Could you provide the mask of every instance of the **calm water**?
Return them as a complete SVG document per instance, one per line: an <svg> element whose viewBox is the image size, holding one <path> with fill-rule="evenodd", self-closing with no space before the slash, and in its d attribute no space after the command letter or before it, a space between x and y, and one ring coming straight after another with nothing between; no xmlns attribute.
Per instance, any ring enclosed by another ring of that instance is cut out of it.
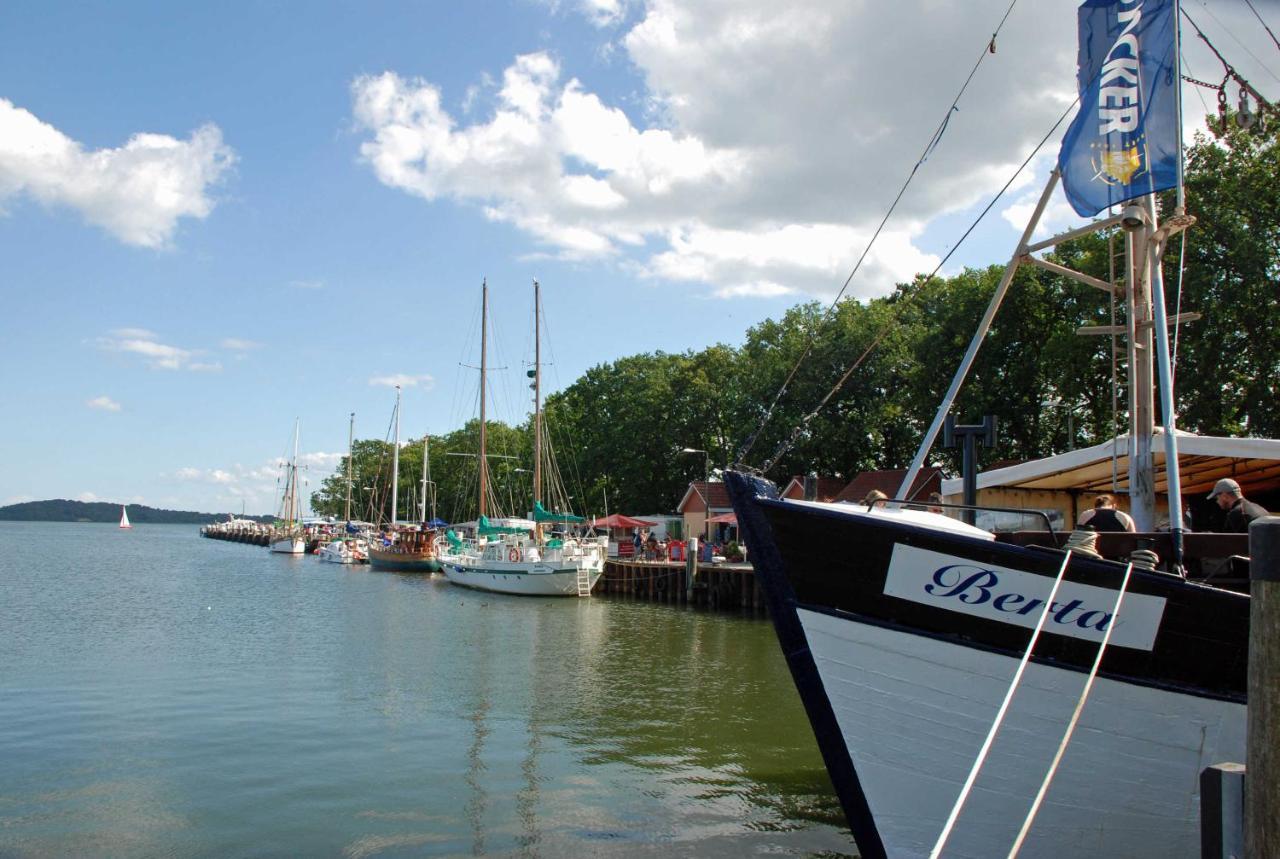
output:
<svg viewBox="0 0 1280 859"><path fill-rule="evenodd" d="M399 575L272 555L262 548L202 539L192 526L139 526L127 533L108 525L0 522L0 856L206 856L639 855L854 854L853 845L768 622L600 598L543 600L467 592L437 577Z"/></svg>

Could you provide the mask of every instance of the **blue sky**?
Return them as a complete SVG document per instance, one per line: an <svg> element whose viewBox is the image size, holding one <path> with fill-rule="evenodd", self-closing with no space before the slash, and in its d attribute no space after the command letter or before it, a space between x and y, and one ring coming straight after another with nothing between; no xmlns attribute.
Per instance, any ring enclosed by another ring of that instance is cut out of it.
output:
<svg viewBox="0 0 1280 859"><path fill-rule="evenodd" d="M404 383L404 436L449 432L472 415L476 332L480 282L487 277L495 307L491 324L514 390L530 345L531 280L542 281L554 386L567 385L592 365L640 352L740 343L747 328L805 299L831 299L1007 6L1007 2L864 4L807 0L786 7L750 0L701 3L527 1L464 3L14 3L0 11L0 268L3 285L0 504L59 496L201 510L272 510L276 461L286 450L297 416L313 486L346 448L347 415L354 410L360 437L384 437L399 376ZM1074 3L1019 4L944 137L851 289L864 298L934 263L1074 96ZM1263 63L1238 50L1234 61L1275 91L1275 49L1242 3L1216 3L1198 14L1232 47L1237 36ZM1049 168L1043 158L955 261L955 266L1005 261L1017 233L1005 211L1035 195ZM498 418L521 420L519 394L498 396ZM1258 6L1275 30L1276 5ZM1054 226L1074 224L1057 204ZM1200 59L1197 76L1222 76Z"/></svg>

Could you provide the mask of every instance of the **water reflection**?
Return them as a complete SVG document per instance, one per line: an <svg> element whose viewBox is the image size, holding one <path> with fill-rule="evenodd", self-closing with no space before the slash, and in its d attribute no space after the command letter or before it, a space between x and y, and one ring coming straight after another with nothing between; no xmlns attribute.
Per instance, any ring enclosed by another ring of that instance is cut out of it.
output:
<svg viewBox="0 0 1280 859"><path fill-rule="evenodd" d="M139 526L122 542L106 526L0 525L0 549L11 561L0 587L0 855L382 855L628 855L660 849L665 855L848 854L854 849L768 623L608 599L538 600L463 591L442 580L274 556L257 548L198 539L190 529Z"/></svg>

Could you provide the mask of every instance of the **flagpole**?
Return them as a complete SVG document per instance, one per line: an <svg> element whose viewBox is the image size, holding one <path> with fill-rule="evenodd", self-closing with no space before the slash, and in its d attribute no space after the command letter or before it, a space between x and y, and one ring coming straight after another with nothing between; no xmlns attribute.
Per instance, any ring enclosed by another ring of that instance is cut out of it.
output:
<svg viewBox="0 0 1280 859"><path fill-rule="evenodd" d="M1181 78L1181 25L1180 0L1173 0L1174 34L1174 50L1173 61L1175 81L1175 99L1177 154L1177 174L1175 215L1182 215L1185 211L1184 168L1183 159L1183 108Z"/></svg>

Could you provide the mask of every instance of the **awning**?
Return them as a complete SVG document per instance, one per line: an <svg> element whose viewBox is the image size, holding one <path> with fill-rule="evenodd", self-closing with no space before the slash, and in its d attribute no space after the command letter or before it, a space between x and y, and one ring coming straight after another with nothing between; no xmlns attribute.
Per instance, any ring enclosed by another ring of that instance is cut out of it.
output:
<svg viewBox="0 0 1280 859"><path fill-rule="evenodd" d="M1111 441L1042 459L981 473L977 477L977 489L1010 488L1029 490L1071 490L1087 492L1128 492L1129 436L1121 436ZM1182 492L1188 497L1207 495L1219 478L1232 477L1239 482L1246 495L1274 488L1280 478L1280 440L1257 438L1230 438L1203 436L1178 431L1177 435ZM1156 494L1167 493L1164 464L1164 444L1161 430L1157 429L1152 442ZM943 480L943 495L956 495L962 491L962 479Z"/></svg>
<svg viewBox="0 0 1280 859"><path fill-rule="evenodd" d="M737 525L738 521L735 513L731 512L714 515L707 520L708 524L724 524Z"/></svg>
<svg viewBox="0 0 1280 859"><path fill-rule="evenodd" d="M621 514L616 513L605 517L598 518L592 521L590 525L597 528L605 527L610 528L635 528L656 526L657 522L634 518Z"/></svg>

